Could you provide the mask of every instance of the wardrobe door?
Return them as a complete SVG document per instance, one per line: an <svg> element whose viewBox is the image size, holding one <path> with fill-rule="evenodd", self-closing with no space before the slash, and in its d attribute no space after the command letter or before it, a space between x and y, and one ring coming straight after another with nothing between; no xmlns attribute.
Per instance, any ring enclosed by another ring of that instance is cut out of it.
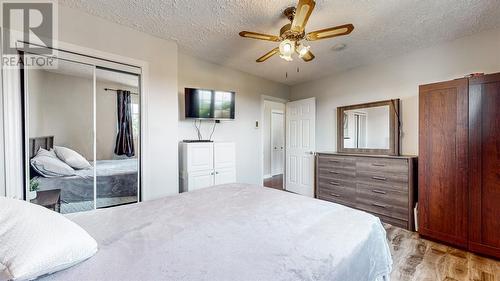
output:
<svg viewBox="0 0 500 281"><path fill-rule="evenodd" d="M459 79L452 81L420 86L419 105L419 222L419 231L422 235L464 248L467 244L467 207L468 197L467 179L468 147L467 143L468 133L468 79Z"/></svg>
<svg viewBox="0 0 500 281"><path fill-rule="evenodd" d="M499 165L500 159L500 74L492 74L470 80L469 100L469 164L470 168L469 179L469 213L469 250L493 256L500 257L500 169Z"/></svg>

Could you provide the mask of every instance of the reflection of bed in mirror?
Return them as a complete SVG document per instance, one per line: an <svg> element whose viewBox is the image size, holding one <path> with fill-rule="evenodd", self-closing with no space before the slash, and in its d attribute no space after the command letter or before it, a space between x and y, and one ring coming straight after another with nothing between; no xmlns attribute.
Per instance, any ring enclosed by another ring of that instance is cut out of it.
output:
<svg viewBox="0 0 500 281"><path fill-rule="evenodd" d="M99 160L91 162L92 168L79 170L75 170L75 176L46 177L42 176L33 169L30 170L30 179L35 179L39 184L39 191L43 191L57 189L61 189L61 213L67 213L93 209L94 199L94 167L96 170L96 204L97 208L108 207L123 204L137 202L138 178L138 158L128 158L130 159L110 160ZM54 146L54 136L44 137L30 138L29 145L29 155L30 159L34 157L40 148L51 150Z"/></svg>

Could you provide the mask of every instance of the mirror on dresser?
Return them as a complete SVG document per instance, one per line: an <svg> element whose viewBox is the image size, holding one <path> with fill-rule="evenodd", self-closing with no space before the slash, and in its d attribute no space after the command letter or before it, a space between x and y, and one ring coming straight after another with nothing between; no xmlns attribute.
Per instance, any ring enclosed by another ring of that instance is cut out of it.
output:
<svg viewBox="0 0 500 281"><path fill-rule="evenodd" d="M338 152L347 153L385 155L399 155L399 99L388 100L354 105L345 106L337 108L337 148Z"/></svg>

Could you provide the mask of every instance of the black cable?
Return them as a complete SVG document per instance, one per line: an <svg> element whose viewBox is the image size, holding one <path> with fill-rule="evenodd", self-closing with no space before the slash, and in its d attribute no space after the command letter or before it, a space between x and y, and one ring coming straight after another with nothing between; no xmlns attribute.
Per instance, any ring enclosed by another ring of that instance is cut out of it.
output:
<svg viewBox="0 0 500 281"><path fill-rule="evenodd" d="M198 138L198 140L201 140L201 137L200 130L197 124L197 119L194 120L194 125L196 129Z"/></svg>
<svg viewBox="0 0 500 281"><path fill-rule="evenodd" d="M212 140L212 136L213 136L217 123L217 120L214 120L214 124L212 130L212 131L209 138L210 142Z"/></svg>
<svg viewBox="0 0 500 281"><path fill-rule="evenodd" d="M202 125L202 121L200 118L199 122L200 120L199 125L199 140L202 140L203 139L201 131Z"/></svg>

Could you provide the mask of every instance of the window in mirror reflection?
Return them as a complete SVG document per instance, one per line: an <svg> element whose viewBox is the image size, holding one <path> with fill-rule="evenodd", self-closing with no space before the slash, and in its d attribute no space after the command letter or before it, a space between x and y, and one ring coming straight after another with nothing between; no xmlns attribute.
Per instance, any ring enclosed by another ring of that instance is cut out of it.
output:
<svg viewBox="0 0 500 281"><path fill-rule="evenodd" d="M344 112L344 118L343 122L344 126L344 148L384 149L389 149L389 142L390 136L389 132L390 126L390 120L389 116L390 110L389 106L380 106L378 107L362 108L360 109L348 110Z"/></svg>

